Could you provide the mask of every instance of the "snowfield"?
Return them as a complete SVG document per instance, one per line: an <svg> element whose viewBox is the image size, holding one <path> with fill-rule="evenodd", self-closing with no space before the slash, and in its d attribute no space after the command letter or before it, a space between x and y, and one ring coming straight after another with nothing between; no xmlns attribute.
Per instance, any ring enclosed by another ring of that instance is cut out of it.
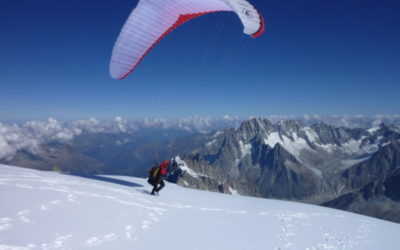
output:
<svg viewBox="0 0 400 250"><path fill-rule="evenodd" d="M29 250L34 249L51 250L55 249L138 250L146 249L187 250L317 250L323 249L342 250L399 250L400 225L359 215L321 207L296 203L227 195L187 189L168 183L161 195L156 197L149 195L150 188L145 179L116 176L104 176L97 179L91 179L0 165L0 250Z"/></svg>

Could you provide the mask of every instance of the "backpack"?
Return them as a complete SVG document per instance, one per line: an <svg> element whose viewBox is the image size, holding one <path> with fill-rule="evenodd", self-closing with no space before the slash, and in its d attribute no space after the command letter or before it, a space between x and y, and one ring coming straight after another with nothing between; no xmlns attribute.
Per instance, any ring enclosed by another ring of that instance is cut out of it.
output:
<svg viewBox="0 0 400 250"><path fill-rule="evenodd" d="M168 160L166 160L162 162L159 167L160 167L160 173L162 176L166 176L168 173L168 168L170 164L170 161Z"/></svg>
<svg viewBox="0 0 400 250"><path fill-rule="evenodd" d="M154 185L158 174L160 170L159 166L155 166L151 168L149 172L148 181L149 184Z"/></svg>

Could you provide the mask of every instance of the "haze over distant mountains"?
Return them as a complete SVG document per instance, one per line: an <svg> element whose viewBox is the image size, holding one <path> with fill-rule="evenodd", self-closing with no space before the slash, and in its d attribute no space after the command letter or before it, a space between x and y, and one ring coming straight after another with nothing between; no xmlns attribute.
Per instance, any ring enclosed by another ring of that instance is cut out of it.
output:
<svg viewBox="0 0 400 250"><path fill-rule="evenodd" d="M62 121L52 118L45 120L37 120L21 122L0 122L0 159L8 158L12 156L19 150L27 150L33 153L37 151L39 145L51 141L68 141L79 135L94 133L108 133L106 134L121 133L131 134L138 133L142 129L172 129L183 130L192 133L205 133L225 128L237 128L241 123L250 118L243 118L226 115L218 118L202 117L193 117L177 119L147 118L133 120L129 120L119 117L109 120L100 120L95 118L91 118L86 120ZM316 115L290 116L271 115L264 117L272 122L276 122L280 120L297 120L307 125L320 122L336 126L368 128L376 126L382 123L389 124L400 124L400 115L352 116L320 116Z"/></svg>

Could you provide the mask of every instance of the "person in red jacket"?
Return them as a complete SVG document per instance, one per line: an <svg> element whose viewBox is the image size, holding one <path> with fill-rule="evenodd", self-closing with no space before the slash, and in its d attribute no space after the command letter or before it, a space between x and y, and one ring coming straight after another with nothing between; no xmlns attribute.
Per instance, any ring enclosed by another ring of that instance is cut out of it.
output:
<svg viewBox="0 0 400 250"><path fill-rule="evenodd" d="M152 186L153 184L153 189L151 193L153 195L154 195L160 191L165 185L164 178L167 176L168 172L168 168L170 164L170 160L166 160L157 166L153 167L150 171L149 179L148 181Z"/></svg>

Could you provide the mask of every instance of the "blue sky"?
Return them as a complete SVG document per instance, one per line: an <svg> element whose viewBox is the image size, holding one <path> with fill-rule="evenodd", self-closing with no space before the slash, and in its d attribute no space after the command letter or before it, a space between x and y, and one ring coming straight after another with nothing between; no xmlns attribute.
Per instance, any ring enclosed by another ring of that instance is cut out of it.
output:
<svg viewBox="0 0 400 250"><path fill-rule="evenodd" d="M93 117L104 118L116 116L135 117L151 116L155 117L216 116L227 114L242 116L277 114L288 115L315 114L399 114L400 98L400 5L399 1L347 0L328 1L312 0L305 1L257 0L250 1L263 13L267 23L267 31L261 38L253 39L243 34L239 19L232 13L209 14L186 23L168 36L148 55L133 74L123 81L112 80L109 75L108 68L111 51L121 27L138 1L118 0L57 1L51 0L3 0L0 9L0 28L2 32L0 43L0 120L27 119L42 119L50 116L63 119L69 119Z"/></svg>

